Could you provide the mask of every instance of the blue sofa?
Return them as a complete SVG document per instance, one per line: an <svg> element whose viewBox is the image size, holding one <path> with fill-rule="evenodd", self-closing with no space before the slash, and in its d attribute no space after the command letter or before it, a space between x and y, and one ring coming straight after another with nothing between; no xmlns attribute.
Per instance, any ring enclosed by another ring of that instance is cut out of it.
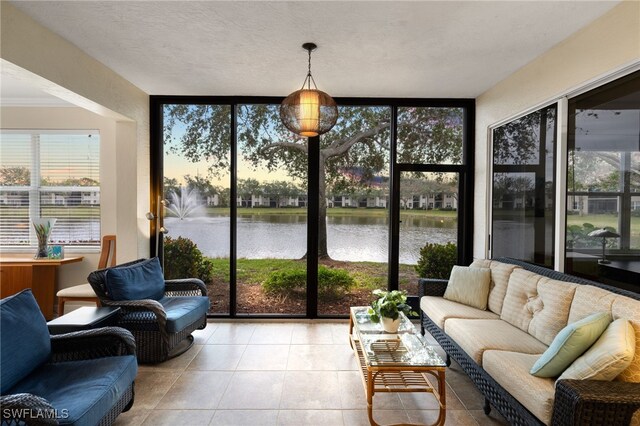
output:
<svg viewBox="0 0 640 426"><path fill-rule="evenodd" d="M133 403L134 382L137 372L134 338L128 331L117 327L109 327L51 336L45 320L30 289L0 300L0 404L2 408L0 413L2 425L19 424L107 425L113 423L120 413L129 409Z"/></svg>

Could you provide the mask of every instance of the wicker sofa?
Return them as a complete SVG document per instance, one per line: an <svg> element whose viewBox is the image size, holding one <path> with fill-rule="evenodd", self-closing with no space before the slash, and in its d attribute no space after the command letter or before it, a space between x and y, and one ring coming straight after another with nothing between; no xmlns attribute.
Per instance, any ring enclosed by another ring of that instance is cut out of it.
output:
<svg viewBox="0 0 640 426"><path fill-rule="evenodd" d="M421 294L420 309L422 327L434 337L446 352L448 363L452 357L473 381L485 398L485 413L489 414L491 407L496 408L511 424L520 425L552 424L557 425L613 425L640 424L640 294L611 287L508 258L493 260L475 260L471 267L491 268L491 288L488 301L488 309L484 311L443 298L447 284L447 280L420 279ZM588 380L560 380L536 377L528 373L532 366L562 328L595 312L610 312L613 319L624 318L629 320L636 333L636 350L631 366L611 382Z"/></svg>
<svg viewBox="0 0 640 426"><path fill-rule="evenodd" d="M46 424L83 425L108 425L114 423L118 415L132 406L134 398L134 380L137 374L134 338L128 331L118 327L108 327L50 336L45 320L30 289L0 300L1 344L0 395L0 424L5 425L42 425Z"/></svg>

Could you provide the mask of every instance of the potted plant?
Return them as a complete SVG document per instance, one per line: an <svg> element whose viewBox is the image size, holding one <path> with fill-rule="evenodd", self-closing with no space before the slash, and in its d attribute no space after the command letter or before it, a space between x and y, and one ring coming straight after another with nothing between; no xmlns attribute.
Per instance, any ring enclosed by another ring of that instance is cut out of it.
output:
<svg viewBox="0 0 640 426"><path fill-rule="evenodd" d="M396 333L400 324L400 320L399 313L402 312L406 315L417 315L417 313L412 311L411 307L407 302L407 296L405 291L394 290L392 291L385 291L377 289L372 292L376 298L372 303L370 308L368 309L368 313L372 322L377 323L381 322L384 330L390 333Z"/></svg>

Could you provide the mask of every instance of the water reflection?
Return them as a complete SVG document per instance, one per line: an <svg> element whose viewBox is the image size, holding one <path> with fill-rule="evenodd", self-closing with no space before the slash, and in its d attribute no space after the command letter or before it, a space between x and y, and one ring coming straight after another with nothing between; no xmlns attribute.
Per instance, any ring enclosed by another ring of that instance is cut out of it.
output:
<svg viewBox="0 0 640 426"><path fill-rule="evenodd" d="M306 216L293 214L273 215L245 215L238 215L237 257L254 259L263 258L277 258L290 259L301 258L306 252ZM328 216L327 221L327 233L329 254L334 260L388 262L388 217L350 216ZM206 257L229 257L229 232L230 220L228 216L215 216L183 219L166 218L164 223L174 237L182 236L193 240ZM400 245L400 264L415 264L419 256L419 249L428 242L437 243L456 242L456 218L408 217L403 216L401 225L402 231Z"/></svg>

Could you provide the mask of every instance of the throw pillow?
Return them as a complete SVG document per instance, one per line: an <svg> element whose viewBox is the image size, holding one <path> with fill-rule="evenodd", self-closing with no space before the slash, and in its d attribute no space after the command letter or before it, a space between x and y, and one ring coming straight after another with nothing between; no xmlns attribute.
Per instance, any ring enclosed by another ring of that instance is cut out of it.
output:
<svg viewBox="0 0 640 426"><path fill-rule="evenodd" d="M17 383L26 377L37 368L49 360L51 353L51 339L45 319L30 288L0 300L0 390L3 396ZM4 425L4 416L2 422Z"/></svg>
<svg viewBox="0 0 640 426"><path fill-rule="evenodd" d="M158 258L156 257L128 266L109 268L106 272L106 286L110 297L114 300L134 300L151 299L158 300L163 297L165 285L162 270Z"/></svg>
<svg viewBox="0 0 640 426"><path fill-rule="evenodd" d="M635 353L636 338L634 330L629 321L625 319L618 319L611 323L596 342L581 356L570 365L558 379L593 380L610 381L615 378L631 364Z"/></svg>
<svg viewBox="0 0 640 426"><path fill-rule="evenodd" d="M534 376L547 378L559 376L569 365L586 351L601 335L611 322L611 315L607 312L603 312L593 314L579 321L569 324L558 333L549 347L534 364L530 372Z"/></svg>
<svg viewBox="0 0 640 426"><path fill-rule="evenodd" d="M483 310L486 310L491 281L491 271L487 268L475 268L459 266L455 265L452 270L448 284L445 291L444 298L449 300L454 301Z"/></svg>

